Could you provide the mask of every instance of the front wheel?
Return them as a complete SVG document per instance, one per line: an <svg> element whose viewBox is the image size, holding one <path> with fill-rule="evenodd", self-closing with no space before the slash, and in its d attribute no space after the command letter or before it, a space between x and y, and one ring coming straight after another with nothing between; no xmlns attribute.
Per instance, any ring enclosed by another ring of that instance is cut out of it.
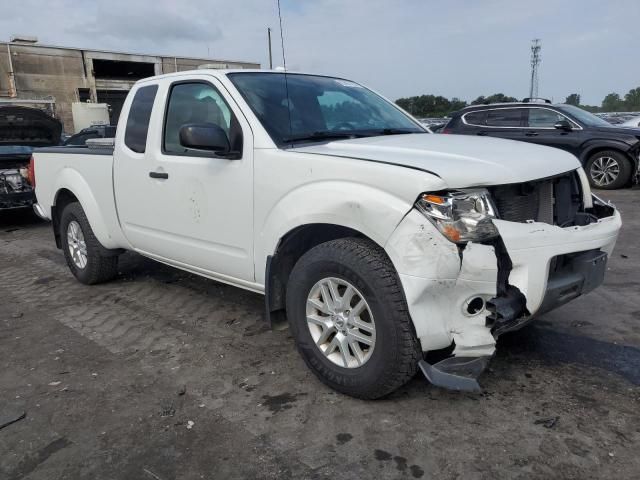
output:
<svg viewBox="0 0 640 480"><path fill-rule="evenodd" d="M422 354L409 314L398 275L383 250L371 241L357 238L344 238L317 245L299 259L290 276L287 289L287 315L296 344L307 365L319 379L337 391L359 398L374 399L388 394L404 384L413 377Z"/></svg>
<svg viewBox="0 0 640 480"><path fill-rule="evenodd" d="M621 188L626 185L631 178L632 170L631 164L622 152L613 151L604 151L598 152L591 156L587 162L586 169L591 187L610 190Z"/></svg>
<svg viewBox="0 0 640 480"><path fill-rule="evenodd" d="M106 255L104 249L95 236L84 211L79 202L74 202L67 205L62 212L60 220L60 235L62 247L68 267L79 282L86 284L95 284L110 280L117 275L118 256L114 255Z"/></svg>

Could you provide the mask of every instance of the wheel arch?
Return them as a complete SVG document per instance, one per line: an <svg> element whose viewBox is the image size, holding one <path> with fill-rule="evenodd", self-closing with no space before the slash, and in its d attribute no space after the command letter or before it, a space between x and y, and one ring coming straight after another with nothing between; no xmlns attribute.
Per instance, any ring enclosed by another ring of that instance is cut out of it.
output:
<svg viewBox="0 0 640 480"><path fill-rule="evenodd" d="M60 236L60 223L63 211L67 205L74 202L78 202L84 211L90 226L95 236L103 250L103 255L119 255L122 251L114 243L107 229L104 219L97 202L89 187L79 175L78 178L74 178L73 187L70 186L69 182L61 182L55 192L54 199L51 208L51 214L52 224L56 246L61 249L62 244Z"/></svg>
<svg viewBox="0 0 640 480"><path fill-rule="evenodd" d="M60 225L61 215L67 205L74 202L78 202L80 203L76 195L70 190L66 188L61 188L56 193L54 199L54 203L52 204L51 211L52 224L56 247L60 249L62 246L60 234Z"/></svg>
<svg viewBox="0 0 640 480"><path fill-rule="evenodd" d="M634 164L637 166L637 159L634 159L630 152L630 147L626 143L613 140L606 141L600 141L587 144L584 148L580 156L580 160L585 166L590 157L599 152L610 150L612 150L622 154Z"/></svg>
<svg viewBox="0 0 640 480"><path fill-rule="evenodd" d="M285 308L287 283L292 270L297 261L307 252L321 243L342 238L352 237L368 239L383 249L384 247L370 237L356 229L340 225L327 223L310 223L293 228L283 236L278 243L276 250L266 258L265 281L265 297L266 319L272 326L283 323L286 319Z"/></svg>
<svg viewBox="0 0 640 480"><path fill-rule="evenodd" d="M628 144L611 140L604 143L594 143L581 153L580 160L584 167L586 175L590 178L590 173L588 172L587 165L591 157L600 152L609 151L613 151L625 157L630 165L630 177L625 184L630 184L633 180L635 172L638 170L640 160L637 155L633 154ZM637 154L640 150L636 150L635 153Z"/></svg>

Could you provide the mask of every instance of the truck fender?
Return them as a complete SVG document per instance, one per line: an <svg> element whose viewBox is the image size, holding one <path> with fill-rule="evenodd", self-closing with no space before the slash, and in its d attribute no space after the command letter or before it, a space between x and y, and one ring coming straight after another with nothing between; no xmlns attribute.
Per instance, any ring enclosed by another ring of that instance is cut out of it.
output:
<svg viewBox="0 0 640 480"><path fill-rule="evenodd" d="M277 202L265 216L264 222L257 230L256 259L257 265L265 265L268 256L274 255L282 238L298 227L311 224L328 224L352 229L371 239L382 247L401 220L411 208L412 204L383 190L359 183L330 180L303 185L291 191ZM264 283L265 269L257 267L256 274L258 283Z"/></svg>
<svg viewBox="0 0 640 480"><path fill-rule="evenodd" d="M114 249L120 247L110 235L106 225L105 219L94 196L91 189L85 179L76 170L69 168L65 168L58 174L55 189L56 195L54 201L54 207L58 199L59 193L64 189L68 190L77 198L83 209L86 215L92 230L101 245L107 249ZM56 212L60 216L62 212Z"/></svg>

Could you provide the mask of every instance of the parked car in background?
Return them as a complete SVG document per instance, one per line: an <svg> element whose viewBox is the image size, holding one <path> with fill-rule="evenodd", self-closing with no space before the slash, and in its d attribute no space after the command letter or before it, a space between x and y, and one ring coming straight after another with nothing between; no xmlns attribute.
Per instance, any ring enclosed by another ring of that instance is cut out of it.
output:
<svg viewBox="0 0 640 480"><path fill-rule="evenodd" d="M425 127L426 128L432 133L441 133L441 131L446 125L446 123L433 123Z"/></svg>
<svg viewBox="0 0 640 480"><path fill-rule="evenodd" d="M619 126L626 127L640 128L640 116L629 119L623 123Z"/></svg>
<svg viewBox="0 0 640 480"><path fill-rule="evenodd" d="M443 127L447 124L450 119L447 117L442 118L419 118L418 120L429 132L434 133L439 133Z"/></svg>
<svg viewBox="0 0 640 480"><path fill-rule="evenodd" d="M265 295L266 318L287 320L299 351L312 372L333 389L361 398L379 398L409 381L420 367L433 384L455 389L479 391L476 379L492 357L500 334L520 327L535 317L596 288L602 281L622 222L616 209L593 196L577 158L559 149L487 138L432 135L396 105L355 82L338 78L257 70L200 70L148 78L135 83L124 104L115 140L91 140L88 147L53 147L33 153L39 215L52 221L54 236L72 274L82 283L93 284L113 279L118 273L118 256L128 249L169 265ZM426 361L423 353L449 348L452 355L433 365Z"/></svg>
<svg viewBox="0 0 640 480"><path fill-rule="evenodd" d="M593 188L616 189L630 184L637 174L640 158L640 130L613 126L601 118L575 106L563 104L552 104L548 101L541 103L526 98L524 102L469 106L453 114L451 120L441 133L497 137L506 139L517 140L560 148L577 156L583 165Z"/></svg>
<svg viewBox="0 0 640 480"><path fill-rule="evenodd" d="M20 106L0 106L0 210L29 207L33 205L35 198L33 187L29 179L28 169L33 149L39 147L58 145L62 129L62 125L60 121L40 109Z"/></svg>
<svg viewBox="0 0 640 480"><path fill-rule="evenodd" d="M101 138L115 138L116 126L106 125L94 125L86 128L77 133L70 136L63 141L62 146L79 146L86 145L87 140Z"/></svg>
<svg viewBox="0 0 640 480"><path fill-rule="evenodd" d="M639 116L640 113L636 112L599 112L594 115L605 120L609 123L613 125L621 125L627 121Z"/></svg>

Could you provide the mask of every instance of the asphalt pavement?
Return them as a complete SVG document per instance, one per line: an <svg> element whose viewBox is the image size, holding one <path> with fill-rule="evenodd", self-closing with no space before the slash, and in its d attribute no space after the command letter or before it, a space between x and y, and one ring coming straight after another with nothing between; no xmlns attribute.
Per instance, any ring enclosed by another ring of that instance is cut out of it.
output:
<svg viewBox="0 0 640 480"><path fill-rule="evenodd" d="M640 470L640 301L640 188L599 193L617 204L623 215L624 226L602 288L544 316L522 330L500 338L496 357L481 380L485 392L480 395L453 393L431 386L420 376L395 393L380 401L360 401L335 393L319 382L305 367L287 330L271 331L264 322L263 297L152 262L132 253L122 257L120 277L110 283L88 287L75 281L55 245L50 227L26 211L0 215L0 427L0 459L0 479L220 479L421 478L428 479L577 478L638 478Z"/></svg>

